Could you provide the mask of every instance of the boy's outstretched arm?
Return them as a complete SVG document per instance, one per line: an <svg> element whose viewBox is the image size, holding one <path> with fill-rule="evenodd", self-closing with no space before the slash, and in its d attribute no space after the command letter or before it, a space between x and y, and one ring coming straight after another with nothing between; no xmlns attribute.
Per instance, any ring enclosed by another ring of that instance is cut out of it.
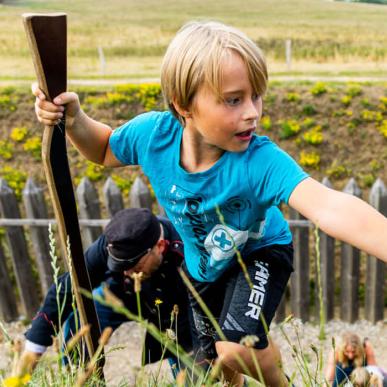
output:
<svg viewBox="0 0 387 387"><path fill-rule="evenodd" d="M339 239L356 247L386 262L387 262L387 218L374 209L374 208L362 200L354 196L328 188L322 184L311 178L307 178L300 183L294 190L289 199L289 205L311 221L323 231L335 238Z"/></svg>
<svg viewBox="0 0 387 387"><path fill-rule="evenodd" d="M53 102L48 102L43 92L39 89L37 84L32 84L32 93L36 96L35 107L35 112L39 121L45 125L52 126L56 124L62 119L64 114L66 115L66 134L72 143L86 159L96 163L111 167L123 166L113 154L109 145L109 140L112 130L109 126L94 120L87 116L83 111L80 106L78 95L72 92L65 92L54 98Z"/></svg>

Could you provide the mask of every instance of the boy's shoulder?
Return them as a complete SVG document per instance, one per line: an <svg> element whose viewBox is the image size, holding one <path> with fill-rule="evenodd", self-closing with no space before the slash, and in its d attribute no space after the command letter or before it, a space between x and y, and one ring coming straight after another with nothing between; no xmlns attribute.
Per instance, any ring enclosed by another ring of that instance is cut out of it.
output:
<svg viewBox="0 0 387 387"><path fill-rule="evenodd" d="M138 115L127 123L131 125L143 126L144 125L150 126L162 129L162 128L169 127L179 126L180 124L179 122L173 115L170 111L148 111L150 112L145 112Z"/></svg>
<svg viewBox="0 0 387 387"><path fill-rule="evenodd" d="M269 152L278 149L278 147L270 138L266 136L262 136L255 134L253 137L248 149L250 153L257 152L255 151L259 150L266 152Z"/></svg>

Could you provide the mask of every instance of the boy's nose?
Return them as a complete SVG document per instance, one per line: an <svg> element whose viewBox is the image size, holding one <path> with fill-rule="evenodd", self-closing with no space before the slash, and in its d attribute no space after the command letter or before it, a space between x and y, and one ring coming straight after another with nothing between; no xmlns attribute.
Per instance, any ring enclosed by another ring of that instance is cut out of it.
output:
<svg viewBox="0 0 387 387"><path fill-rule="evenodd" d="M249 101L246 106L244 114L244 120L249 121L258 121L260 117L261 113L261 111L260 104L257 104L257 102Z"/></svg>

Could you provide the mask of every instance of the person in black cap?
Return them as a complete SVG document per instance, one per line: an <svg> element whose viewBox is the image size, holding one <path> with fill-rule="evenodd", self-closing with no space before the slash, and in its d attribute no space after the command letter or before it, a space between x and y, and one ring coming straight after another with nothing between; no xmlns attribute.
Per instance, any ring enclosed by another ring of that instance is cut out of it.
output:
<svg viewBox="0 0 387 387"><path fill-rule="evenodd" d="M103 284L118 297L131 312L137 314L137 301L133 285L132 274L142 272L143 278L140 294L142 317L154 324L162 331L171 327L171 313L175 305L178 305L177 330L179 343L188 353L192 348L187 292L178 271L183 258L183 245L179 236L169 220L152 214L150 210L143 208L131 208L118 211L105 228L103 234L85 251L85 258L94 295L103 296ZM65 337L70 338L75 329L72 306L71 283L69 272L59 277L60 291L60 299L64 304L61 322L58 321L58 309L55 283L51 286L40 309L33 320L30 328L26 333L25 354L31 354L38 359L52 343L52 337L58 330L59 324L65 323L63 328ZM107 325L115 329L128 320L121 314L115 313L111 308L95 302L102 331ZM145 354L145 364L158 361L162 356L160 343L147 333L144 346ZM172 366L175 362L174 355L167 353L165 357L169 359ZM171 370L177 369L175 364Z"/></svg>

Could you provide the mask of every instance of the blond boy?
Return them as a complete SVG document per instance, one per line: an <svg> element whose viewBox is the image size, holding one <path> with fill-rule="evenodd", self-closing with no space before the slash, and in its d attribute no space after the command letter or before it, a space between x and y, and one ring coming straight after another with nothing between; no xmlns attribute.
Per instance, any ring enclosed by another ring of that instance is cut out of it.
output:
<svg viewBox="0 0 387 387"><path fill-rule="evenodd" d="M35 106L38 120L52 126L61 119L66 105L67 134L72 142L87 159L106 166L140 165L150 180L158 199L184 241L185 251L185 271L216 317L227 340L221 340L194 299L191 300L195 324L201 346L198 356L207 361L221 357L224 376L232 385L242 385L244 369L237 358L242 359L250 374L258 379L257 360L267 385L278 386L288 383L279 366L280 354L274 343L266 337L263 318L269 326L292 270L292 240L288 226L277 206L282 202L287 203L329 234L387 261L387 220L362 200L324 187L305 173L293 159L267 138L256 134L262 112L262 100L267 84L267 69L262 53L251 40L238 30L219 23L194 23L183 26L169 46L162 65L161 84L169 112L151 112L141 115L114 131L109 126L93 120L82 111L77 94L66 92L55 98L53 103L47 102L42 92L34 86L33 91L37 98ZM252 290L248 285L236 260L235 250L240 250L253 284ZM256 336L252 349L241 345L239 340L248 335Z"/></svg>

